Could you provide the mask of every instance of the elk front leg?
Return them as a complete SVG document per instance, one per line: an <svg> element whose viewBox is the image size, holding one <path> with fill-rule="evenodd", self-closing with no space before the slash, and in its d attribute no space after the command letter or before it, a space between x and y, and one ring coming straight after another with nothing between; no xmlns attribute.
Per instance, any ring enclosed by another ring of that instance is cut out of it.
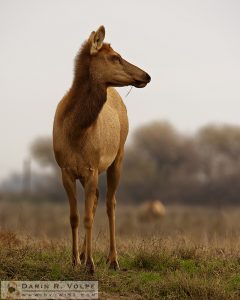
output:
<svg viewBox="0 0 240 300"><path fill-rule="evenodd" d="M94 264L92 256L92 229L94 214L94 204L96 200L96 194L98 175L97 171L93 170L91 175L88 179L85 184L85 212L84 223L86 234L86 255L85 262L87 270L91 272L89 273L94 273Z"/></svg>
<svg viewBox="0 0 240 300"><path fill-rule="evenodd" d="M76 189L76 181L72 174L67 171L66 169L62 169L62 178L63 184L67 194L69 200L70 210L70 221L72 232L72 260L73 266L80 264L78 245L78 234L79 218L79 214L77 206Z"/></svg>
<svg viewBox="0 0 240 300"><path fill-rule="evenodd" d="M117 156L115 160L112 165L108 168L107 173L107 213L109 221L110 241L110 248L109 255L106 261L110 263L110 268L114 268L115 270L119 268L119 266L117 258L116 246L115 229L115 211L116 201L115 194L119 183L120 177L122 160L123 156L123 151L117 155Z"/></svg>

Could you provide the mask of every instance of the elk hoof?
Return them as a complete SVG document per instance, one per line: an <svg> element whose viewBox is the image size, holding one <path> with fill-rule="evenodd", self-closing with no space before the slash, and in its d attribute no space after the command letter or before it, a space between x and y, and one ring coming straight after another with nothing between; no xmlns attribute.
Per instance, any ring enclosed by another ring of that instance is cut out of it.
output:
<svg viewBox="0 0 240 300"><path fill-rule="evenodd" d="M83 263L85 262L85 253L83 251L80 256L80 260L82 264Z"/></svg>
<svg viewBox="0 0 240 300"><path fill-rule="evenodd" d="M112 262L109 264L109 269L119 270L120 268L117 260Z"/></svg>
<svg viewBox="0 0 240 300"><path fill-rule="evenodd" d="M95 270L95 268L94 263L92 259L87 259L85 264L86 272L91 274L92 275L94 274Z"/></svg>
<svg viewBox="0 0 240 300"><path fill-rule="evenodd" d="M72 263L73 267L75 267L81 265L81 262L78 255L77 257L73 257L72 259Z"/></svg>
<svg viewBox="0 0 240 300"><path fill-rule="evenodd" d="M109 262L109 269L119 270L120 269L119 264L117 260L117 259L110 260L110 258L108 258L106 262L108 264Z"/></svg>

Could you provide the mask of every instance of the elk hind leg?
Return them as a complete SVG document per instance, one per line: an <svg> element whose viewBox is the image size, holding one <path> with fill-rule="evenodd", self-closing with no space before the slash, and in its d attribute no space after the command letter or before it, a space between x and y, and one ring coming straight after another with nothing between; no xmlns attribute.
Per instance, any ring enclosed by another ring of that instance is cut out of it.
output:
<svg viewBox="0 0 240 300"><path fill-rule="evenodd" d="M115 229L115 213L116 199L115 194L119 183L120 177L122 160L123 156L123 151L119 152L115 160L112 165L108 168L107 173L107 203L106 201L107 209L107 213L109 221L110 244L110 248L108 257L107 262L109 262L110 269L111 268L118 269L119 267L117 256L116 246Z"/></svg>

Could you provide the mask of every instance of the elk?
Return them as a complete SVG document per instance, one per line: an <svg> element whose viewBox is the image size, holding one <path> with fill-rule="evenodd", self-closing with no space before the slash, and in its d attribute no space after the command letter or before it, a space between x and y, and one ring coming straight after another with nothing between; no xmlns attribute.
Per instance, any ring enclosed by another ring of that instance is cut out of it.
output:
<svg viewBox="0 0 240 300"><path fill-rule="evenodd" d="M124 146L128 132L128 120L126 108L120 96L113 87L119 87L131 85L140 88L145 87L151 80L150 76L144 71L123 59L109 44L103 42L105 37L105 26L100 26L97 31L93 31L84 43L76 57L75 62L74 78L70 89L59 103L56 110L53 128L53 145L55 158L61 170L63 185L69 200L70 210L70 221L72 232L72 262L74 266L84 263L89 273L94 273L94 264L92 256L92 228L99 195L98 188L98 175L105 170L107 174L107 195L106 203L110 234L110 248L107 261L110 267L115 269L119 268L117 257L115 235L115 210L116 200L115 195L119 182L124 151ZM85 203L84 220L85 236L79 257L78 238L79 214L77 205L76 186L76 180L80 180L84 189Z"/></svg>
<svg viewBox="0 0 240 300"><path fill-rule="evenodd" d="M166 215L166 209L162 202L158 200L154 200L152 201L143 203L140 207L139 209L138 216L138 220L142 222L153 222L162 218Z"/></svg>

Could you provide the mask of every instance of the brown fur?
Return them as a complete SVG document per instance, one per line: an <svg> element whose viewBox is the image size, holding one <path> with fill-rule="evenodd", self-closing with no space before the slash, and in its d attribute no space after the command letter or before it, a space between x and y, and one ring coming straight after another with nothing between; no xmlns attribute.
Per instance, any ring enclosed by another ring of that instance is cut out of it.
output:
<svg viewBox="0 0 240 300"><path fill-rule="evenodd" d="M119 182L125 142L128 132L128 120L125 106L121 98L112 86L133 85L137 87L144 87L150 80L150 76L137 67L122 59L120 55L113 50L109 44L104 44L105 29L102 25L97 32L92 32L87 42L84 43L76 58L73 84L69 91L60 102L56 111L53 130L53 142L55 157L62 171L63 184L69 198L70 212L70 221L72 229L73 253L73 265L80 264L78 245L78 235L79 215L77 207L76 186L76 179L80 179L85 191L85 213L84 222L86 233L80 257L90 271L95 271L92 257L92 226L98 199L98 175L107 169L107 212L109 220L110 236L110 249L108 260L113 268L118 268L115 237L115 194Z"/></svg>
<svg viewBox="0 0 240 300"><path fill-rule="evenodd" d="M69 100L67 101L60 114L61 121L64 121L65 117L71 116L69 129L69 133L73 139L78 136L80 132L87 128L96 120L99 113L103 105L106 101L106 89L97 86L93 81L89 73L89 66L91 58L90 51L90 47L89 42L85 42L82 47L75 60L75 66L74 79L73 84L70 90L66 96ZM78 124L78 128L73 133L71 129L75 125L73 124Z"/></svg>

